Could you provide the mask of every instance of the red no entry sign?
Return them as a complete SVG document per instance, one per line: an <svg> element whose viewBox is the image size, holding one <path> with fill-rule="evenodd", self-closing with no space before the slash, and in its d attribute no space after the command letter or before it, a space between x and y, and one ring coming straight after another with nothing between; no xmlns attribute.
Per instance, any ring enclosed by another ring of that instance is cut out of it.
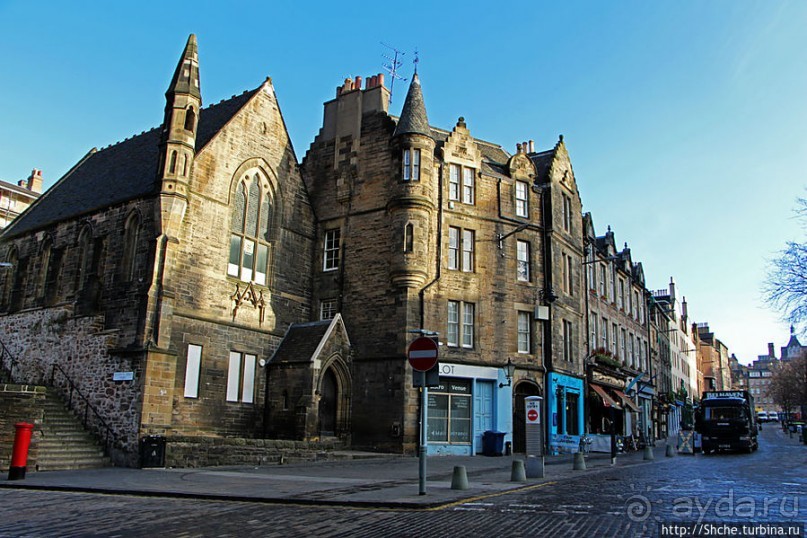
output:
<svg viewBox="0 0 807 538"><path fill-rule="evenodd" d="M530 409L527 414L527 418L529 422L537 422L538 420L538 414L537 410L533 409Z"/></svg>
<svg viewBox="0 0 807 538"><path fill-rule="evenodd" d="M407 354L409 363L414 370L425 372L431 370L437 364L438 354L438 345L433 339L426 337L419 337L409 344Z"/></svg>

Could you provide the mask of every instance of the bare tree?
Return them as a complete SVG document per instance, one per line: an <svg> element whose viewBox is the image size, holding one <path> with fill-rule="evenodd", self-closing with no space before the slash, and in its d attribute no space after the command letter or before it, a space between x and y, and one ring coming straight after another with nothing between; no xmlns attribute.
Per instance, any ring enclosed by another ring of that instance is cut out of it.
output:
<svg viewBox="0 0 807 538"><path fill-rule="evenodd" d="M782 317L791 324L802 327L807 323L807 244L790 241L777 257L770 262L767 281L763 285L763 292L769 305L782 313ZM797 202L796 214L802 223L802 228L807 229L807 199L799 198Z"/></svg>
<svg viewBox="0 0 807 538"><path fill-rule="evenodd" d="M803 354L801 356L785 363L773 374L769 388L768 393L773 399L787 414L807 404L807 355Z"/></svg>

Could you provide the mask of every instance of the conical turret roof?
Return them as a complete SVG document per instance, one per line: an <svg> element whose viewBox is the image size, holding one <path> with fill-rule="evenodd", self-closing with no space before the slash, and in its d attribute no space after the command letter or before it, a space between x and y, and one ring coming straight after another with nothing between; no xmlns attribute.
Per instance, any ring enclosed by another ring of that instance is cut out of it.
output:
<svg viewBox="0 0 807 538"><path fill-rule="evenodd" d="M201 99L199 76L198 51L197 41L195 34L191 34L188 39L186 46L178 64L166 94L168 96L174 94L187 94Z"/></svg>
<svg viewBox="0 0 807 538"><path fill-rule="evenodd" d="M432 138L418 75L415 73L412 79L394 135L395 136L406 134L420 134Z"/></svg>

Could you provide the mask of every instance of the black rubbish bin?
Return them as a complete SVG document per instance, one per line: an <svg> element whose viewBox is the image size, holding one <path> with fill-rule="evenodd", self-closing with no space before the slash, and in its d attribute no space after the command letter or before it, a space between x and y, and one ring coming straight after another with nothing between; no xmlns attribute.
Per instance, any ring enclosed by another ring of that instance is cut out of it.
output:
<svg viewBox="0 0 807 538"><path fill-rule="evenodd" d="M158 468L165 467L165 454L166 440L164 436L154 435L141 438L140 443L140 458L141 468Z"/></svg>
<svg viewBox="0 0 807 538"><path fill-rule="evenodd" d="M482 441L483 449L483 455L488 456L502 456L503 454L504 440L505 432L503 432L488 430L483 433Z"/></svg>

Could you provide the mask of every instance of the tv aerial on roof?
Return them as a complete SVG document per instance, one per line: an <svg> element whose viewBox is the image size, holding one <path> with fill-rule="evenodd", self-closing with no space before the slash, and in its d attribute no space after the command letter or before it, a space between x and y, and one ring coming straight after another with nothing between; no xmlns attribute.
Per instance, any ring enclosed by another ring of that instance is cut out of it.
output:
<svg viewBox="0 0 807 538"><path fill-rule="evenodd" d="M398 79L403 81L407 81L407 78L400 76L398 72L403 63L399 58L405 55L405 52L398 49L383 42L381 42L382 45L390 49L394 53L392 57L382 53L382 57L389 61L381 66L389 73L391 79L390 86L390 102L392 102L394 85L395 80Z"/></svg>

